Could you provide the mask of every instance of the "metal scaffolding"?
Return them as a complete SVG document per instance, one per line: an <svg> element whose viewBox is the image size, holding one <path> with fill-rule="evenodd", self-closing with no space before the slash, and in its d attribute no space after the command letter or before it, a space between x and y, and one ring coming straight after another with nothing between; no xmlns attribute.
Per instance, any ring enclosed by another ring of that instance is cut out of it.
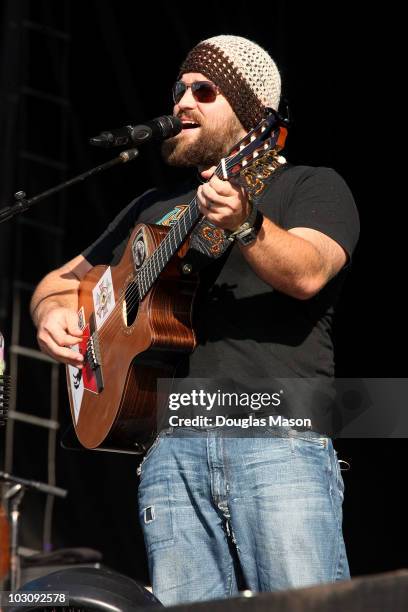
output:
<svg viewBox="0 0 408 612"><path fill-rule="evenodd" d="M3 62L1 74L2 99L0 128L5 145L0 162L4 179L1 194L4 205L10 202L12 192L22 188L30 196L67 178L67 146L70 115L70 103L68 93L68 66L70 47L69 0L61 0L55 3L7 0L3 8ZM36 207L28 214L20 216L1 230L0 239L4 239L8 276L3 272L2 281L6 297L1 304L0 316L10 340L9 357L9 373L13 382L5 439L4 470L13 473L17 424L30 429L30 436L36 436L40 430L48 432L47 483L56 485L55 463L57 432L59 425L59 386L60 368L56 362L38 350L33 329L29 320L28 303L37 282L49 270L61 265L66 203L62 192L46 208ZM32 393L32 413L27 408L27 392L24 388L24 369L37 367L46 367L49 386L42 385L41 394ZM48 549L51 544L53 497L48 494L44 514L43 549ZM48 405L46 416L37 414L36 400L42 406Z"/></svg>

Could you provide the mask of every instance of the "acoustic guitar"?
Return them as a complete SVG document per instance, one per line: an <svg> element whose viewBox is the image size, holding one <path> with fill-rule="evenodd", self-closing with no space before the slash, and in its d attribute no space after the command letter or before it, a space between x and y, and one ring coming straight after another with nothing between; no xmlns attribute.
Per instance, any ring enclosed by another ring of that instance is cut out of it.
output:
<svg viewBox="0 0 408 612"><path fill-rule="evenodd" d="M80 351L84 357L82 370L67 365L67 379L71 413L77 437L82 445L89 449L144 453L157 434L157 413L166 401L166 393L157 393L157 378L171 379L181 358L195 349L196 341L192 320L192 309L199 278L182 260L189 248L189 235L202 216L195 196L178 222L170 227L140 223L135 226L119 264L115 266L95 266L81 281L79 289L79 325L83 332L83 340L73 349ZM267 166L273 164L278 152L283 148L287 131L275 113L271 111L261 122L233 147L228 156L222 159L215 172L218 177L225 180L235 177L241 179L250 194L254 195L263 187L262 180Z"/></svg>

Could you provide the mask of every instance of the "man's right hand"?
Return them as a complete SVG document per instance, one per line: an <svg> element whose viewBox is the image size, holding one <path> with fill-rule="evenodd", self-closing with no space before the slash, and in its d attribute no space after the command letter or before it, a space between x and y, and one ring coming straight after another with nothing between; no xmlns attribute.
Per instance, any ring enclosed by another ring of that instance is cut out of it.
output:
<svg viewBox="0 0 408 612"><path fill-rule="evenodd" d="M68 307L56 307L47 310L40 318L38 322L38 326L37 339L42 351L49 355L57 361L77 367L82 368L83 357L79 352L75 351L68 347L78 344L82 338L82 332L78 325L78 313Z"/></svg>

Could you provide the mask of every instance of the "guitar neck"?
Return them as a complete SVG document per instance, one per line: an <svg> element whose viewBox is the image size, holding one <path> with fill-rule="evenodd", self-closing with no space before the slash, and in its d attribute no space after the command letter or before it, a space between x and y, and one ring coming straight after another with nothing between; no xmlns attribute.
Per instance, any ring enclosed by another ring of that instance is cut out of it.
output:
<svg viewBox="0 0 408 612"><path fill-rule="evenodd" d="M170 260L180 247L186 238L200 219L201 215L198 205L197 194L196 193L185 212L177 223L173 225L165 238L160 244L153 254L148 258L138 273L138 282L140 299L143 299L155 282ZM222 178L222 167L220 163L215 172L218 177Z"/></svg>
<svg viewBox="0 0 408 612"><path fill-rule="evenodd" d="M144 298L170 260L180 247L199 219L201 214L198 207L197 195L196 194L178 223L173 225L165 238L154 252L146 261L138 273L138 282L140 299Z"/></svg>

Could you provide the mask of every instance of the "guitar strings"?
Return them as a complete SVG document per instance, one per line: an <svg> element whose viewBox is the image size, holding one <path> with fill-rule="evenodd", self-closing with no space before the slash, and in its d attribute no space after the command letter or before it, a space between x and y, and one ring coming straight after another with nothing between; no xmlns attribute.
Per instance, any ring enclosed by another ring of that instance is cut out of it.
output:
<svg viewBox="0 0 408 612"><path fill-rule="evenodd" d="M175 232L170 231L162 241L158 247L146 261L143 267L136 273L134 278L118 297L115 305L106 323L97 333L100 338L112 331L112 326L115 325L119 317L122 317L122 300L126 298L126 307L129 311L140 299L140 285L138 281L138 276L145 274L148 267L155 268L156 264L161 264L157 259L159 249L165 250L166 244L171 246L172 235L174 236ZM196 195L189 204L189 207L193 207L197 202ZM145 293L145 296L150 291L151 287L157 279L156 277L150 287ZM147 272L147 284L150 284L150 274ZM157 272L153 269L152 279ZM135 285L128 291L128 290L131 284ZM125 295L127 290L129 295Z"/></svg>
<svg viewBox="0 0 408 612"><path fill-rule="evenodd" d="M134 287L130 289L127 298L126 296L126 292L132 283L132 281L125 290L118 296L117 301L106 324L98 332L98 336L103 337L107 333L112 331L112 326L116 324L118 320L118 317L122 317L122 299L126 298L126 306L127 310L131 309L137 301L140 301L140 283L138 283L138 275L140 275L142 268L135 276L133 283ZM157 254L160 247L165 248L164 244L166 240L171 245L172 237L170 235L176 233L170 231L162 241L159 246L149 258L143 268L143 272L148 266L153 267L157 263L161 264L157 260L158 255ZM197 199L195 195L189 205L191 210L197 203ZM153 273L151 286L145 292L145 296L150 291L151 287L157 279L157 278L153 280L153 275L157 273L154 269ZM150 273L147 276L147 284L150 284ZM194 223L198 221L200 217L199 216L192 222ZM175 253L179 247L178 248L175 243L176 248ZM167 261L162 269L167 265ZM185 224L186 220L183 215ZM175 254L173 253L169 259ZM156 260L154 259L156 255Z"/></svg>

